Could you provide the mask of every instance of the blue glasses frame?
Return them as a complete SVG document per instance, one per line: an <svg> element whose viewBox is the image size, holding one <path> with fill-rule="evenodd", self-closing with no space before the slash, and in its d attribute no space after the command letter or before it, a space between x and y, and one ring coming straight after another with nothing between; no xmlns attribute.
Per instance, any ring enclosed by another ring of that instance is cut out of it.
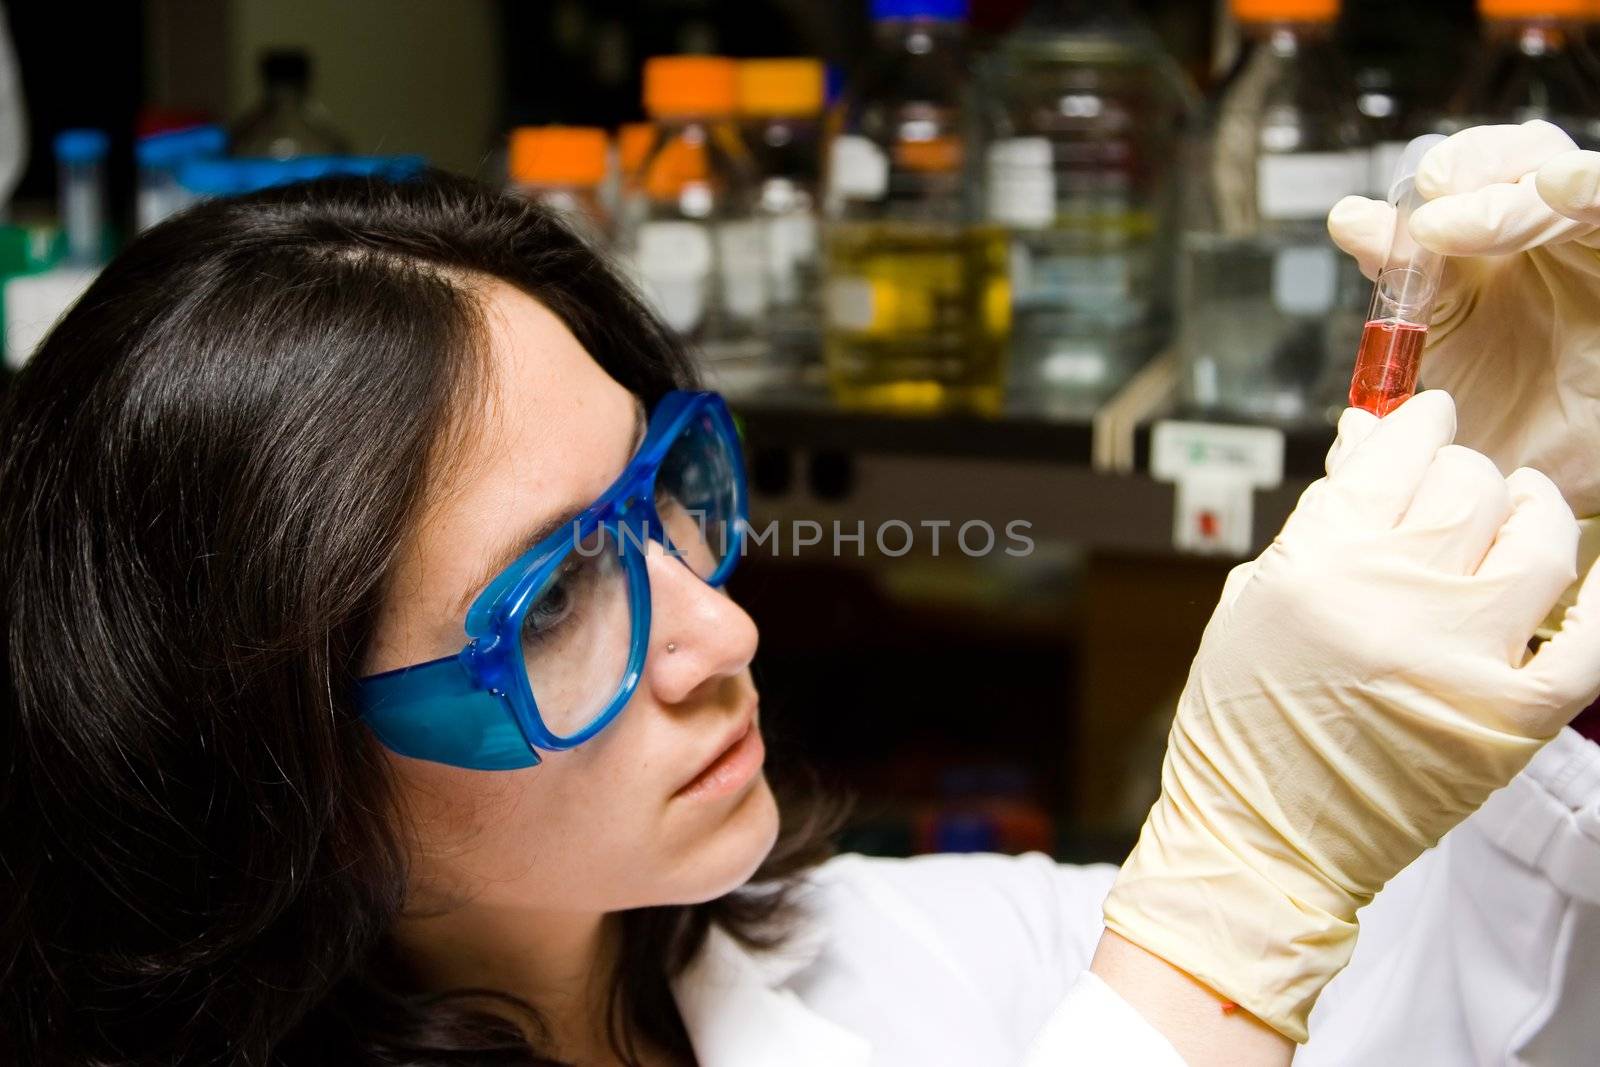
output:
<svg viewBox="0 0 1600 1067"><path fill-rule="evenodd" d="M538 752L568 750L594 737L613 721L638 688L649 642L651 603L644 547L648 539L672 550L655 503L656 478L665 459L692 420L705 416L725 447L731 471L733 506L725 553L706 582L715 588L724 585L740 556L748 518L748 492L739 436L723 399L717 393L673 391L658 403L637 453L611 487L573 521L535 545L489 582L469 607L465 621L468 643L456 654L366 677L356 684L362 718L389 750L408 756L475 770L509 770L535 766L542 760ZM577 733L561 736L549 729L539 713L528 676L520 638L524 616L574 547L602 529L613 535L627 579L631 621L629 654L619 689L597 716Z"/></svg>

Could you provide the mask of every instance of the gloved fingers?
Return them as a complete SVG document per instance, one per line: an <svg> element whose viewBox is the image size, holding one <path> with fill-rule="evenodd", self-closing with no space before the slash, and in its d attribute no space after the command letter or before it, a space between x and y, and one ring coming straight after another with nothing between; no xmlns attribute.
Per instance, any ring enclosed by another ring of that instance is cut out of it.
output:
<svg viewBox="0 0 1600 1067"><path fill-rule="evenodd" d="M1339 418L1336 437L1327 454L1325 461L1325 473L1332 474L1355 447L1367 438L1378 425L1378 417L1362 408L1350 407L1344 410Z"/></svg>
<svg viewBox="0 0 1600 1067"><path fill-rule="evenodd" d="M1324 484L1333 492L1322 494L1322 499L1333 499L1349 518L1363 525L1384 529L1393 527L1408 507L1439 450L1452 442L1457 427L1454 400L1442 390L1428 390L1414 395L1389 415L1379 420L1370 433L1341 459Z"/></svg>
<svg viewBox="0 0 1600 1067"><path fill-rule="evenodd" d="M1410 233L1422 246L1448 256L1489 256L1506 255L1587 235L1591 227L1557 212L1542 198L1536 186L1536 175L1529 173L1516 182L1491 184L1472 191L1441 196L1418 207L1410 218Z"/></svg>
<svg viewBox="0 0 1600 1067"><path fill-rule="evenodd" d="M1257 560L1249 560L1235 566L1229 571L1219 598L1219 609L1225 609L1233 604L1256 569Z"/></svg>
<svg viewBox="0 0 1600 1067"><path fill-rule="evenodd" d="M1535 181L1537 192L1550 207L1567 218L1600 227L1600 152L1577 151L1561 154L1551 159L1536 172Z"/></svg>
<svg viewBox="0 0 1600 1067"><path fill-rule="evenodd" d="M1433 569L1451 574L1470 575L1476 570L1504 524L1512 514L1513 500L1506 480L1486 456L1463 446L1451 444L1439 449L1396 528L1409 555Z"/></svg>
<svg viewBox="0 0 1600 1067"><path fill-rule="evenodd" d="M1551 736L1600 695L1600 564L1595 564L1586 574L1575 601L1566 611L1559 630L1520 668L1523 676L1536 684L1545 700L1551 718L1531 725L1537 732L1533 736Z"/></svg>
<svg viewBox="0 0 1600 1067"><path fill-rule="evenodd" d="M1527 642L1574 578L1579 529L1557 486L1542 473L1527 467L1517 469L1505 479L1512 510L1477 568L1477 576L1501 582L1509 592L1499 608L1505 615L1507 641L1503 651L1507 662L1514 665L1523 661Z"/></svg>
<svg viewBox="0 0 1600 1067"><path fill-rule="evenodd" d="M1552 158L1577 147L1574 141L1555 125L1541 119L1519 124L1475 126L1454 134L1428 152L1421 161L1415 180L1416 189L1427 199L1473 192L1490 185L1517 182L1525 175L1535 172Z"/></svg>
<svg viewBox="0 0 1600 1067"><path fill-rule="evenodd" d="M1327 226L1330 236L1339 248L1356 259L1361 272L1369 279L1375 279L1389 253L1394 228L1395 208L1383 201L1354 195L1345 197L1335 204L1328 217Z"/></svg>

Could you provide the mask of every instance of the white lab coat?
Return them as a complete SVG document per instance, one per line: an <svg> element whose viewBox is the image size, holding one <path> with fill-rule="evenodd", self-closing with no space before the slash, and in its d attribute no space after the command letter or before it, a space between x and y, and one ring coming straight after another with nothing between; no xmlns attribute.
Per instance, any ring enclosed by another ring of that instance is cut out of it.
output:
<svg viewBox="0 0 1600 1067"><path fill-rule="evenodd" d="M804 888L808 917L786 947L774 952L746 950L717 928L673 989L702 1067L1066 1067L1181 1067L1174 1049L1086 968L1102 930L1100 906L1116 872L1111 866L1064 867L1038 854L1020 857L936 856L901 861L844 855L815 870ZM1311 1039L1296 1056L1296 1066L1375 1064L1419 1067L1517 1064L1586 1067L1600 1064L1600 748L1565 730L1512 785L1393 881L1361 915L1362 932L1352 962L1329 986L1311 1018Z"/></svg>

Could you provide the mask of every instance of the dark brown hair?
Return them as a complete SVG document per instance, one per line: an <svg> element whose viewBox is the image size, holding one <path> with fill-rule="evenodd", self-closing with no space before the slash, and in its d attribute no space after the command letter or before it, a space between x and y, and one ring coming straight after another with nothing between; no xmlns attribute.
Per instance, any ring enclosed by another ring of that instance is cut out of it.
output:
<svg viewBox="0 0 1600 1067"><path fill-rule="evenodd" d="M519 287L558 315L607 373L648 403L695 380L691 358L602 259L540 207L433 173L409 182L327 181L203 205L146 233L109 265L16 380L0 420L0 1045L27 1063L539 1064L537 1015L495 990L428 995L410 985L388 935L405 904L406 861L385 761L346 696L362 657L384 580L471 367L479 314L465 276L494 277ZM631 1061L633 1035L685 1056L690 1051L667 984L716 921L751 943L782 934L784 894L734 894L707 905L628 912L613 1000L612 1043ZM827 827L791 801L781 840L757 879L787 879L823 857Z"/></svg>

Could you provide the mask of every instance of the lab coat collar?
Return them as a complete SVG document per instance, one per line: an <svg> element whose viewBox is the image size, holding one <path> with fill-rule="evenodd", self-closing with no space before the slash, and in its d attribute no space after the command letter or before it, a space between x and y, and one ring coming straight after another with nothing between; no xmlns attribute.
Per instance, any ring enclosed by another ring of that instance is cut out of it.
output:
<svg viewBox="0 0 1600 1067"><path fill-rule="evenodd" d="M821 931L805 923L785 945L773 950L747 949L720 927L713 925L700 952L673 984L675 998L701 1067L814 1067L817 1063L838 1067L866 1067L872 1058L871 1044L863 1037L813 1011L784 983L815 960L823 949Z"/></svg>

